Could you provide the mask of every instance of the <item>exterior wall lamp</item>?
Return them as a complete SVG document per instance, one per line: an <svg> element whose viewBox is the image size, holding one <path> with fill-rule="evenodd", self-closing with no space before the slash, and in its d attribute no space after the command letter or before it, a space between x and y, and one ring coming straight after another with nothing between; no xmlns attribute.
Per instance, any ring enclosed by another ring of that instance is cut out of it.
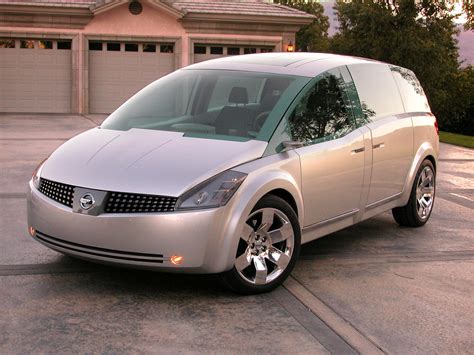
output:
<svg viewBox="0 0 474 355"><path fill-rule="evenodd" d="M295 48L291 40L290 40L287 46L287 47L286 51L289 52L294 52L295 50Z"/></svg>

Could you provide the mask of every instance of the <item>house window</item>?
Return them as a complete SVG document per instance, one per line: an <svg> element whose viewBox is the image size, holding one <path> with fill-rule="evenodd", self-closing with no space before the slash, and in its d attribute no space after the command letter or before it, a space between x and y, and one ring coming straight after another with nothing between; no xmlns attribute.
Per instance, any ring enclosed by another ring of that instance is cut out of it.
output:
<svg viewBox="0 0 474 355"><path fill-rule="evenodd" d="M134 43L125 43L125 51L132 52L138 52L138 44Z"/></svg>
<svg viewBox="0 0 474 355"><path fill-rule="evenodd" d="M171 44L163 44L161 45L160 46L160 52L163 53L173 53L174 46Z"/></svg>
<svg viewBox="0 0 474 355"><path fill-rule="evenodd" d="M262 53L266 53L273 52L273 49L271 48L261 48L260 51Z"/></svg>
<svg viewBox="0 0 474 355"><path fill-rule="evenodd" d="M228 47L227 50L227 54L230 55L239 55L240 53L240 48L238 47Z"/></svg>
<svg viewBox="0 0 474 355"><path fill-rule="evenodd" d="M197 54L206 54L206 46L198 45L194 45L194 53Z"/></svg>
<svg viewBox="0 0 474 355"><path fill-rule="evenodd" d="M244 54L252 54L257 52L256 49L257 48L244 48Z"/></svg>
<svg viewBox="0 0 474 355"><path fill-rule="evenodd" d="M223 47L211 47L210 50L210 54L218 55L222 55L223 53Z"/></svg>
<svg viewBox="0 0 474 355"><path fill-rule="evenodd" d="M101 42L89 42L89 50L102 51L103 43Z"/></svg>
<svg viewBox="0 0 474 355"><path fill-rule="evenodd" d="M0 48L15 48L15 40L11 39L0 39Z"/></svg>
<svg viewBox="0 0 474 355"><path fill-rule="evenodd" d="M30 49L34 49L34 40L21 40L20 43L20 48Z"/></svg>
<svg viewBox="0 0 474 355"><path fill-rule="evenodd" d="M156 45L154 44L143 44L143 52L156 52Z"/></svg>
<svg viewBox="0 0 474 355"><path fill-rule="evenodd" d="M70 50L71 48L71 41L58 41L57 44L57 49L62 50Z"/></svg>
<svg viewBox="0 0 474 355"><path fill-rule="evenodd" d="M114 42L111 42L107 43L107 51L120 51L120 43Z"/></svg>
<svg viewBox="0 0 474 355"><path fill-rule="evenodd" d="M53 47L53 42L49 40L39 40L38 43L38 48L43 49L52 49Z"/></svg>

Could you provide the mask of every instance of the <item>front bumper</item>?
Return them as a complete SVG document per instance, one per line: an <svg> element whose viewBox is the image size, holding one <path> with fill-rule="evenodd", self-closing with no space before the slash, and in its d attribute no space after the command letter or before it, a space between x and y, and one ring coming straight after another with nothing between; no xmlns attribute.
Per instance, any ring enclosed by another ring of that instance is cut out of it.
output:
<svg viewBox="0 0 474 355"><path fill-rule="evenodd" d="M232 207L228 206L215 209L159 213L105 214L94 216L76 213L70 208L58 203L39 192L30 182L27 200L27 208L28 224L36 230L34 238L45 245L62 253L103 263L147 269L160 269L166 271L181 271L193 273L216 273L225 271L233 265L227 256L233 254L228 250L236 244L232 242L238 222L231 215ZM183 256L182 264L176 265L171 262L171 256Z"/></svg>

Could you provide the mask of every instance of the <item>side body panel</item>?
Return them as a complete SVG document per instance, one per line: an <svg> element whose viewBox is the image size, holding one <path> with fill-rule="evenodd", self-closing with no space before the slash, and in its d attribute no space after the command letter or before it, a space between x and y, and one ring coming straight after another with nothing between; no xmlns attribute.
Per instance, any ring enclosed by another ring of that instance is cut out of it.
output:
<svg viewBox="0 0 474 355"><path fill-rule="evenodd" d="M395 115L380 119L367 125L372 134L372 149L373 161L371 182L366 206L369 208L386 200L395 198L400 195L404 187L407 175L413 159L413 132L412 121L410 117L405 115Z"/></svg>

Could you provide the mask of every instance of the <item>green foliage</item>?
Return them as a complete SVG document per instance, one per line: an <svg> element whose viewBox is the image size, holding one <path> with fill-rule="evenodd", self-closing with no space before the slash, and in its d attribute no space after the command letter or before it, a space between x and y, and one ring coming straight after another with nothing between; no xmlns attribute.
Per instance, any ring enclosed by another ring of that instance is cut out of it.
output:
<svg viewBox="0 0 474 355"><path fill-rule="evenodd" d="M350 2L338 0L335 7L340 24L340 32L334 36L330 43L330 51L337 53L371 58L408 68L415 72L426 92L432 109L438 118L441 128L474 135L473 121L474 91L474 76L472 68L460 69L458 64L457 29L453 21L452 8L449 2L438 0L375 0L371 1L357 0Z"/></svg>
<svg viewBox="0 0 474 355"><path fill-rule="evenodd" d="M472 136L463 135L459 134L451 133L440 131L440 142L456 145L474 149L474 137Z"/></svg>
<svg viewBox="0 0 474 355"><path fill-rule="evenodd" d="M329 21L328 17L324 15L324 8L319 2L312 0L274 0L275 3L287 6L306 12L315 16L315 18L311 24L301 27L299 31L296 34L296 51L325 52L328 48L328 37Z"/></svg>

